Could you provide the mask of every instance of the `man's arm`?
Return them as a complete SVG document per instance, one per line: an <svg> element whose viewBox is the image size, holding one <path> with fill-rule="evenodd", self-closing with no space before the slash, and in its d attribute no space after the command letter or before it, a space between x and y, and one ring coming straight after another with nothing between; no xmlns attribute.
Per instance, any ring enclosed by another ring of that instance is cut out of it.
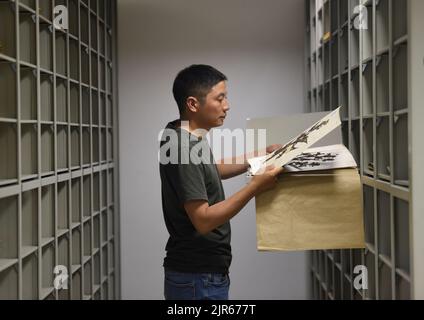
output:
<svg viewBox="0 0 424 320"><path fill-rule="evenodd" d="M274 144L267 147L266 149L254 151L255 152L248 153L238 157L234 157L230 159L225 159L218 161L217 166L221 179L226 180L244 173L248 170L249 166L247 160L251 158L262 156L270 153L282 147L278 144Z"/></svg>
<svg viewBox="0 0 424 320"><path fill-rule="evenodd" d="M200 234L206 234L233 218L253 197L265 191L274 187L276 183L278 174L282 172L283 168L268 168L262 175L254 176L250 182L239 191L229 198L210 207L206 200L197 200L189 201L184 204L184 207L193 225Z"/></svg>

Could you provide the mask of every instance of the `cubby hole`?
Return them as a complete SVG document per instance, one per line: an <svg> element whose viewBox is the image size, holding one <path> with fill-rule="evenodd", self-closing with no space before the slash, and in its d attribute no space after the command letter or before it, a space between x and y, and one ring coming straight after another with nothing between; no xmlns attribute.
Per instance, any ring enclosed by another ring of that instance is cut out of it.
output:
<svg viewBox="0 0 424 320"><path fill-rule="evenodd" d="M21 67L20 72L21 97L21 120L37 120L37 77L35 69L25 67Z"/></svg>
<svg viewBox="0 0 424 320"><path fill-rule="evenodd" d="M113 161L113 131L112 129L108 129L107 132L108 136L107 140L108 148L107 147L108 155L108 161Z"/></svg>
<svg viewBox="0 0 424 320"><path fill-rule="evenodd" d="M102 171L101 172L101 185L102 193L101 202L101 206L102 210L106 208L107 206L107 172L108 171L104 170Z"/></svg>
<svg viewBox="0 0 424 320"><path fill-rule="evenodd" d="M54 129L53 125L49 124L46 125L42 124L41 127L41 166L42 174L51 174L54 170L54 159L55 155L54 150Z"/></svg>
<svg viewBox="0 0 424 320"><path fill-rule="evenodd" d="M340 23L343 24L346 22L347 22L349 13L349 1L343 0L339 0L340 19Z"/></svg>
<svg viewBox="0 0 424 320"><path fill-rule="evenodd" d="M93 156L93 162L95 163L99 163L100 159L99 148L99 131L97 128L93 128L92 131L92 142L93 150L92 148Z"/></svg>
<svg viewBox="0 0 424 320"><path fill-rule="evenodd" d="M92 277L91 273L92 273L91 263L89 261L84 267L84 293L86 296L90 296L92 291Z"/></svg>
<svg viewBox="0 0 424 320"><path fill-rule="evenodd" d="M348 69L349 65L349 46L348 27L346 26L341 30L340 39L340 46L341 44L340 53L340 72L342 72ZM342 4L345 1L341 1Z"/></svg>
<svg viewBox="0 0 424 320"><path fill-rule="evenodd" d="M376 2L376 42L377 52L388 49L389 43L389 0L380 0Z"/></svg>
<svg viewBox="0 0 424 320"><path fill-rule="evenodd" d="M56 49L56 72L64 76L67 76L67 58L66 54L67 50L66 41L66 35L59 31L55 33L56 43L55 41Z"/></svg>
<svg viewBox="0 0 424 320"><path fill-rule="evenodd" d="M364 118L363 121L363 136L362 134L363 140L363 151L362 149L363 155L363 162L362 166L364 174L372 177L374 174L374 163L373 149L374 151L373 144L373 129L374 127L372 118Z"/></svg>
<svg viewBox="0 0 424 320"><path fill-rule="evenodd" d="M2 28L0 28L0 53L10 57L15 58L16 56L16 48L15 37L16 33L15 22L15 3L8 1L0 1L0 20L2 23ZM0 76L2 73L0 71Z"/></svg>
<svg viewBox="0 0 424 320"><path fill-rule="evenodd" d="M21 124L21 149L22 159L26 160L21 162L21 173L24 179L30 179L35 177L38 173L38 165L37 142L37 124Z"/></svg>
<svg viewBox="0 0 424 320"><path fill-rule="evenodd" d="M57 147L56 145L57 151L57 166L58 170L65 169L69 168L68 167L68 126L60 125L58 125L57 128Z"/></svg>
<svg viewBox="0 0 424 320"><path fill-rule="evenodd" d="M84 256L91 256L91 222L89 221L85 223L83 227L84 245Z"/></svg>
<svg viewBox="0 0 424 320"><path fill-rule="evenodd" d="M389 116L383 116L381 117L377 117L377 173L379 178L386 181L390 181L391 174L390 161L390 151L389 140L390 142L389 133Z"/></svg>
<svg viewBox="0 0 424 320"><path fill-rule="evenodd" d="M98 93L96 90L92 90L91 92L92 102L92 107L91 105L92 113L92 124L95 125L99 125L99 100Z"/></svg>
<svg viewBox="0 0 424 320"><path fill-rule="evenodd" d="M374 33L373 24L373 13L372 2L370 2L370 5L366 7L367 11L366 17L363 18L367 19L367 28L363 30L361 30L362 34L362 58L365 60L371 58L373 55L373 31Z"/></svg>
<svg viewBox="0 0 424 320"><path fill-rule="evenodd" d="M75 124L79 124L80 122L80 114L79 91L79 87L77 84L71 83L70 86L70 107L71 123Z"/></svg>
<svg viewBox="0 0 424 320"><path fill-rule="evenodd" d="M391 270L383 261L379 260L379 300L392 300L392 285L391 274Z"/></svg>
<svg viewBox="0 0 424 320"><path fill-rule="evenodd" d="M111 168L108 172L108 200L109 204L115 203L114 202L114 172Z"/></svg>
<svg viewBox="0 0 424 320"><path fill-rule="evenodd" d="M349 125L348 121L342 121L342 139L343 143L346 147L347 149L349 146Z"/></svg>
<svg viewBox="0 0 424 320"><path fill-rule="evenodd" d="M71 181L71 189L72 209L72 223L80 223L81 221L81 182L80 178L76 178Z"/></svg>
<svg viewBox="0 0 424 320"><path fill-rule="evenodd" d="M59 265L62 265L66 267L69 271L71 270L70 266L69 257L69 238L68 234L65 234L65 235L59 238L58 241L58 248L59 246L58 254L58 261ZM61 300L68 300L69 298L69 290L63 290L59 290L58 292L60 301ZM68 279L68 289L69 289L69 277Z"/></svg>
<svg viewBox="0 0 424 320"><path fill-rule="evenodd" d="M103 244L108 241L108 223L107 219L108 219L107 211L103 211L101 214L101 243Z"/></svg>
<svg viewBox="0 0 424 320"><path fill-rule="evenodd" d="M91 175L87 175L83 177L83 216L86 217L90 217L92 212L91 207Z"/></svg>
<svg viewBox="0 0 424 320"><path fill-rule="evenodd" d="M396 300L411 300L411 289L410 282L405 279L399 275L396 275Z"/></svg>
<svg viewBox="0 0 424 320"><path fill-rule="evenodd" d="M36 32L35 15L29 12L25 11L19 11L19 29L20 51L20 60L31 64L36 66Z"/></svg>
<svg viewBox="0 0 424 320"><path fill-rule="evenodd" d="M41 280L42 288L42 292L47 292L51 291L54 287L54 278L55 256L55 251L54 246L50 244L42 249L42 282Z"/></svg>
<svg viewBox="0 0 424 320"><path fill-rule="evenodd" d="M101 161L104 162L107 160L107 130L103 128L101 130Z"/></svg>
<svg viewBox="0 0 424 320"><path fill-rule="evenodd" d="M355 160L358 165L358 167L361 167L360 156L360 133L361 129L359 120L352 120L351 123L351 129L352 133L351 138L351 142L349 146L349 148Z"/></svg>
<svg viewBox="0 0 424 320"><path fill-rule="evenodd" d="M93 208L95 212L101 211L100 210L100 193L101 189L100 182L100 175L97 171L93 176Z"/></svg>
<svg viewBox="0 0 424 320"><path fill-rule="evenodd" d="M94 217L93 231L93 245L94 249L99 249L100 247L100 215L98 215Z"/></svg>
<svg viewBox="0 0 424 320"><path fill-rule="evenodd" d="M73 80L79 81L79 51L80 53L78 41L75 40L70 38L69 40L70 60L70 78L75 79Z"/></svg>
<svg viewBox="0 0 424 320"><path fill-rule="evenodd" d="M68 182L67 181L58 183L58 210L57 214L58 220L58 229L65 230L69 229L69 191Z"/></svg>
<svg viewBox="0 0 424 320"><path fill-rule="evenodd" d="M409 242L410 232L409 203L400 199L396 198L394 199L395 231L395 248L396 268L398 268L405 272L409 275L410 271L410 240Z"/></svg>
<svg viewBox="0 0 424 320"><path fill-rule="evenodd" d="M108 269L108 246L104 246L101 250L102 250L102 277L107 277Z"/></svg>
<svg viewBox="0 0 424 320"><path fill-rule="evenodd" d="M17 265L16 265L7 268L7 269L0 271L0 300L18 300L18 276ZM2 262L0 257L0 267Z"/></svg>
<svg viewBox="0 0 424 320"><path fill-rule="evenodd" d="M339 1L337 0L334 0L330 1L331 8L330 6L331 13L330 11L331 17L331 32L334 33L338 28L338 7Z"/></svg>
<svg viewBox="0 0 424 320"><path fill-rule="evenodd" d="M105 48L105 26L104 24L100 22L99 25L99 53L103 55L106 55ZM103 3L102 0L101 3Z"/></svg>
<svg viewBox="0 0 424 320"><path fill-rule="evenodd" d="M81 37L81 41L86 44L88 45L89 43L89 38L88 15L88 11L86 7L82 5L80 7L80 22L81 26L80 27Z"/></svg>
<svg viewBox="0 0 424 320"><path fill-rule="evenodd" d="M38 300L38 260L37 255L31 254L30 256L26 257L22 260L22 299L27 300Z"/></svg>
<svg viewBox="0 0 424 320"><path fill-rule="evenodd" d="M78 23L78 0L69 0L68 2L69 10L68 8L69 14L69 33L77 37L79 36Z"/></svg>
<svg viewBox="0 0 424 320"><path fill-rule="evenodd" d="M351 35L350 52L351 56L350 57L350 67L356 67L359 63L360 50L359 41L359 30L354 27L352 24L350 31Z"/></svg>
<svg viewBox="0 0 424 320"><path fill-rule="evenodd" d="M68 122L67 97L67 82L64 80L57 77L56 78L56 120L60 122Z"/></svg>
<svg viewBox="0 0 424 320"><path fill-rule="evenodd" d="M105 60L102 58L100 58L99 61L99 86L101 90L106 90L106 83Z"/></svg>
<svg viewBox="0 0 424 320"><path fill-rule="evenodd" d="M362 98L362 108L363 116L368 116L373 115L374 111L373 104L373 65L372 61L370 61L362 66L362 79L363 83Z"/></svg>
<svg viewBox="0 0 424 320"><path fill-rule="evenodd" d="M84 84L89 85L90 83L90 74L89 59L89 55L87 47L83 47L82 45L81 50L81 80Z"/></svg>
<svg viewBox="0 0 424 320"><path fill-rule="evenodd" d="M331 65L330 46L328 41L324 46L324 81L326 81L330 80L331 74Z"/></svg>
<svg viewBox="0 0 424 320"><path fill-rule="evenodd" d="M71 127L71 165L73 169L76 168L80 167L80 147L81 143L80 134L80 128L78 127Z"/></svg>
<svg viewBox="0 0 424 320"><path fill-rule="evenodd" d="M394 119L394 124L393 128L394 132L394 144L393 148L394 156L394 176L395 184L400 185L405 187L409 187L409 152L408 143L409 139L408 128L408 113L398 114L400 115L395 114Z"/></svg>
<svg viewBox="0 0 424 320"><path fill-rule="evenodd" d="M377 113L383 113L389 111L389 98L390 94L389 87L389 60L388 53L381 55L377 57L376 62L376 93Z"/></svg>
<svg viewBox="0 0 424 320"><path fill-rule="evenodd" d="M114 212L113 208L109 208L108 211L108 239L109 239L114 236Z"/></svg>
<svg viewBox="0 0 424 320"><path fill-rule="evenodd" d="M98 56L94 53L92 53L91 56L91 85L96 88L98 88L99 84L98 86Z"/></svg>
<svg viewBox="0 0 424 320"><path fill-rule="evenodd" d="M16 68L14 64L0 60L0 101L2 101L2 106L0 109L0 118L4 118L15 119L17 118L16 83ZM0 2L0 8L2 6ZM1 41L0 46L1 48ZM0 31L1 32L2 27Z"/></svg>
<svg viewBox="0 0 424 320"><path fill-rule="evenodd" d="M331 62L332 76L334 76L338 74L339 70L338 48L339 40L337 36L333 38L331 44Z"/></svg>
<svg viewBox="0 0 424 320"><path fill-rule="evenodd" d="M27 191L22 193L22 245L24 249L28 248L30 250L38 245L38 188L33 190Z"/></svg>
<svg viewBox="0 0 424 320"><path fill-rule="evenodd" d="M39 31L40 35L40 67L44 69L52 71L53 67L53 46L52 44L53 34L51 25L43 23L40 23Z"/></svg>
<svg viewBox="0 0 424 320"><path fill-rule="evenodd" d="M375 255L370 251L366 249L365 252L365 265L367 269L368 275L368 290L365 291L366 297L368 299L373 300L376 298L375 277Z"/></svg>
<svg viewBox="0 0 424 320"><path fill-rule="evenodd" d="M84 128L82 129L83 149L82 148L83 156L83 165L89 165L91 162L91 156L90 137L90 129L88 128Z"/></svg>
<svg viewBox="0 0 424 320"><path fill-rule="evenodd" d="M41 119L43 121L50 121L50 122L54 121L54 114L53 91L53 80L52 76L46 73L40 72L40 87Z"/></svg>
<svg viewBox="0 0 424 320"><path fill-rule="evenodd" d="M73 266L77 266L81 265L81 232L80 227L78 227L72 230L72 264Z"/></svg>
<svg viewBox="0 0 424 320"><path fill-rule="evenodd" d="M84 87L82 87L82 123L85 125L89 125L90 123L90 93L88 88Z"/></svg>
<svg viewBox="0 0 424 320"><path fill-rule="evenodd" d="M0 153L0 185L10 184L16 182L17 176L17 131L16 124L6 123L0 122L0 150L3 150Z"/></svg>
<svg viewBox="0 0 424 320"><path fill-rule="evenodd" d="M349 109L350 107L350 113L353 118L355 118L359 117L360 113L360 91L359 89L360 73L358 68L357 68L351 71L350 91L351 89Z"/></svg>
<svg viewBox="0 0 424 320"><path fill-rule="evenodd" d="M100 256L100 255L98 252L94 257L93 263L94 273L94 284L99 285L100 285L101 281L100 277L101 273Z"/></svg>
<svg viewBox="0 0 424 320"><path fill-rule="evenodd" d="M393 16L392 14L393 20L393 40L396 40L406 35L407 35L407 5L408 1L406 0L392 0L392 8Z"/></svg>
<svg viewBox="0 0 424 320"><path fill-rule="evenodd" d="M50 185L42 187L41 192L41 217L42 221L41 230L41 238L46 240L51 238L55 236L55 185Z"/></svg>
<svg viewBox="0 0 424 320"><path fill-rule="evenodd" d="M100 104L99 108L100 114L99 113L100 119L100 124L104 126L106 126L106 119L107 115L106 108L106 97L104 93L100 93Z"/></svg>
<svg viewBox="0 0 424 320"><path fill-rule="evenodd" d="M400 110L408 108L408 82L407 45L403 44L394 48L393 55L393 106L394 110Z"/></svg>
<svg viewBox="0 0 424 320"><path fill-rule="evenodd" d="M379 251L378 253L383 255L389 258L391 257L391 239L390 206L390 195L383 191L378 190L377 195L377 202L378 224L378 247Z"/></svg>
<svg viewBox="0 0 424 320"><path fill-rule="evenodd" d="M76 271L72 276L72 300L80 300L82 299L81 292L81 285L82 281L81 276L81 271Z"/></svg>
<svg viewBox="0 0 424 320"><path fill-rule="evenodd" d="M52 20L52 1L50 0L38 0L39 2L39 14L49 20Z"/></svg>

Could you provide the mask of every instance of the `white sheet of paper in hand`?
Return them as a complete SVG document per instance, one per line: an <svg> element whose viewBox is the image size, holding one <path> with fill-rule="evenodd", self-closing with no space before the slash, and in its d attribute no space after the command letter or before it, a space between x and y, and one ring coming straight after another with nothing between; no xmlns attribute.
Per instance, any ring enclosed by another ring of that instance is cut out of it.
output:
<svg viewBox="0 0 424 320"><path fill-rule="evenodd" d="M341 125L340 114L340 107L317 122L312 126L293 139L286 143L283 147L264 157L247 160L251 167L250 172L254 175L266 167L272 165L275 167L282 167L301 154L333 130Z"/></svg>
<svg viewBox="0 0 424 320"><path fill-rule="evenodd" d="M313 171L349 168L356 168L357 164L349 150L343 145L334 145L315 148L310 148L284 166L285 170L288 172Z"/></svg>

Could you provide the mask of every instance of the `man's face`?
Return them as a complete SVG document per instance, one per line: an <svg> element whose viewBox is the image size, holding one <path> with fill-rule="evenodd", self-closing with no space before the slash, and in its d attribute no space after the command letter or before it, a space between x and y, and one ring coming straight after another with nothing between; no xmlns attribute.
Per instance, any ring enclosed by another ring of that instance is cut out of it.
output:
<svg viewBox="0 0 424 320"><path fill-rule="evenodd" d="M227 98L227 93L226 82L222 81L215 85L207 95L204 99L204 103L200 106L198 114L198 119L204 129L209 130L212 128L222 126L226 117L228 110L230 109Z"/></svg>

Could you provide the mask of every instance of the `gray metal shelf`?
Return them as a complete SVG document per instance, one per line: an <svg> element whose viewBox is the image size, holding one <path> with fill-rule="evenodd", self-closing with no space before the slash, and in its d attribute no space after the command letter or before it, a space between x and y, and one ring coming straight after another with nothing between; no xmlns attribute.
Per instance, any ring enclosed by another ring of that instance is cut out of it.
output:
<svg viewBox="0 0 424 320"><path fill-rule="evenodd" d="M116 0L20 0L1 0L0 5L0 19L5 27L0 29L0 101L0 190L0 299L113 299L120 298L119 234L101 234L100 227L118 231L119 213L113 205L118 203L116 179L118 172L115 166L118 159L115 145L116 103L115 37L112 31L116 25ZM53 27L53 8L57 5L66 5L69 11L69 30L60 30ZM55 290L53 268L58 265L65 265L70 272L69 290ZM113 271L105 273L95 284L96 269Z"/></svg>
<svg viewBox="0 0 424 320"><path fill-rule="evenodd" d="M307 0L306 5L307 36L306 81L306 92L307 112L331 111L341 105L342 131L343 142L350 150L358 164L363 184L363 191L366 249L315 251L311 253L312 295L314 299L408 299L413 297L413 270L411 266L411 245L410 241L411 223L410 200L410 111L408 61L409 41L407 23L407 9L410 0L326 0ZM353 270L356 265L367 265L369 290L357 291L353 285ZM354 28L354 9L359 3L367 7L368 30L358 30Z"/></svg>

